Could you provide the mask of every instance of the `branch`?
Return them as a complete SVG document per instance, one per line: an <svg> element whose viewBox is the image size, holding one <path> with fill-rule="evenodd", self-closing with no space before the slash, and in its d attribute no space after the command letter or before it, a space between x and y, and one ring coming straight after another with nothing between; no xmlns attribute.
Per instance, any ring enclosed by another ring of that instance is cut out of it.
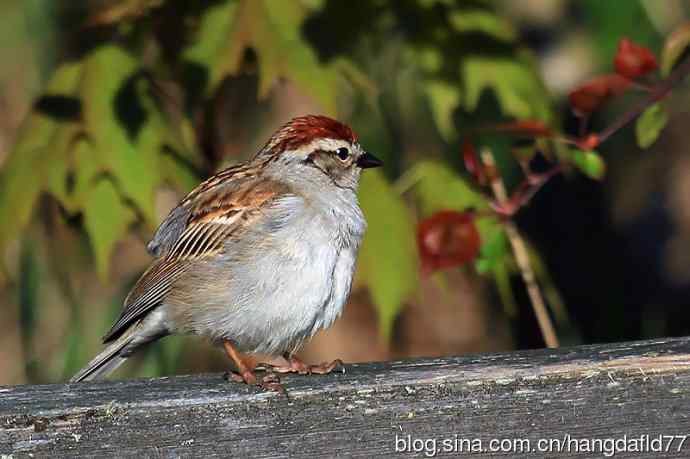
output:
<svg viewBox="0 0 690 459"><path fill-rule="evenodd" d="M671 91L676 86L690 73L690 57L688 57L665 79L655 86L648 89L650 94L629 110L623 114L598 134L586 134L587 117L580 117L578 138L565 137L553 139L566 143L575 145L582 149L595 148L608 139L619 130L626 126L640 116L644 111L655 103L665 98ZM533 196L553 177L563 171L560 166L556 165L544 174L538 175L534 180L528 176L518 187L511 198L492 206L493 210L503 216L513 216L530 201ZM529 175L529 171L525 172Z"/></svg>
<svg viewBox="0 0 690 459"><path fill-rule="evenodd" d="M545 305L541 291L536 281L536 277L530 263L529 256L525 243L512 220L506 218L505 223L505 229L523 279L543 337L548 348L555 348L559 347L559 341ZM494 194L500 206L508 202L508 197L503 182L498 174L493 174L491 185ZM495 162L492 153L487 149L483 149L481 153L481 159L487 169L495 169Z"/></svg>
<svg viewBox="0 0 690 459"><path fill-rule="evenodd" d="M670 91L686 77L690 72L690 57L687 57L668 77L659 84L651 88L650 94L631 109L622 115L612 123L599 134L599 142L602 143L619 130L634 120L644 112L647 108L666 97Z"/></svg>

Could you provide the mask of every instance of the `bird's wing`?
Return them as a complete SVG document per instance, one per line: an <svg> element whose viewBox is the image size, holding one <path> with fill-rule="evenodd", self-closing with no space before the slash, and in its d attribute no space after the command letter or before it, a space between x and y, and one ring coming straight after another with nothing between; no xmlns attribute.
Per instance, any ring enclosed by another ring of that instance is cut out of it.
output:
<svg viewBox="0 0 690 459"><path fill-rule="evenodd" d="M256 176L256 168L245 163L230 167L220 172L201 183L186 196L169 214L159 227L154 236L147 246L147 250L156 257L164 257L173 247L187 228L189 223L196 218L196 214L204 212L203 205L215 206L215 210L222 206L227 206L229 202L238 200L240 194L257 183ZM213 206L205 211L214 211ZM274 186L275 182L270 182L270 186ZM245 201L245 205L251 204Z"/></svg>
<svg viewBox="0 0 690 459"><path fill-rule="evenodd" d="M225 243L229 238L241 237L242 232L264 220L273 206L283 198L295 197L286 185L275 181L259 180L254 177L246 177L218 179L226 170L201 184L185 198L160 227L155 237L158 260L143 274L125 300L125 305L120 317L103 339L105 343L114 340L132 323L146 314L166 297L178 278L194 263L217 255L224 249Z"/></svg>

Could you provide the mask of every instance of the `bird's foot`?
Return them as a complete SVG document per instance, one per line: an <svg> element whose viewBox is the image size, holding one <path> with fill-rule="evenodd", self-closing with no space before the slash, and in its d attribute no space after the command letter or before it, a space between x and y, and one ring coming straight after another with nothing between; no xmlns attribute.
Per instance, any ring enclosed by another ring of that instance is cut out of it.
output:
<svg viewBox="0 0 690 459"><path fill-rule="evenodd" d="M287 393L283 385L281 384L280 379L276 374L272 373L268 373L266 376L265 375L257 385L265 390L281 393L287 395Z"/></svg>
<svg viewBox="0 0 690 459"><path fill-rule="evenodd" d="M295 356L285 355L284 357L287 363L286 365L273 365L262 363L256 368L278 373L296 373L301 375L314 374L327 374L338 368L342 369L343 374L345 372L342 360L338 359L334 360L331 362L325 362L315 365L310 365L303 362L302 360Z"/></svg>
<svg viewBox="0 0 690 459"><path fill-rule="evenodd" d="M286 393L277 375L270 373L259 379L254 372L256 368L256 360L251 357L243 355L236 350L232 342L226 340L222 343L228 356L236 365L238 372L229 371L226 375L226 379L230 381L245 383L249 385L255 385L265 390L273 391L282 393Z"/></svg>
<svg viewBox="0 0 690 459"><path fill-rule="evenodd" d="M226 375L226 380L241 383L245 383L249 385L255 385L265 390L286 394L285 387L281 384L280 379L275 373L267 373L264 377L259 378L252 372L245 372L242 374L230 371Z"/></svg>

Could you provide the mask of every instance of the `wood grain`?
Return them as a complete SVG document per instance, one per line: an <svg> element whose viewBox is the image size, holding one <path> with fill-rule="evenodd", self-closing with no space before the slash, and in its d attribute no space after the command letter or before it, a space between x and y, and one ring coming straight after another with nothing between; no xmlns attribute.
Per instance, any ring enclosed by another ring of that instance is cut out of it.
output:
<svg viewBox="0 0 690 459"><path fill-rule="evenodd" d="M690 337L582 347L368 364L346 365L346 372L322 376L288 376L283 378L289 396L264 392L239 384L226 382L220 374L111 382L0 387L0 456L23 457L326 457L341 455L356 457L400 456L396 449L406 448L402 455L422 457L436 446L438 457L463 454L443 451L444 442L451 448L474 446L488 449L490 439L529 439L532 452L524 457L603 457L602 451L584 455L574 450L574 442L593 438L614 440L649 435L650 446L659 435L690 435ZM570 452L536 452L539 439L564 441L570 439ZM671 441L666 457L690 457L690 440L680 446L680 438ZM618 452L615 457L660 457L659 452ZM495 456L514 457L519 455L514 451L477 453L471 457ZM411 452L413 440L423 451Z"/></svg>

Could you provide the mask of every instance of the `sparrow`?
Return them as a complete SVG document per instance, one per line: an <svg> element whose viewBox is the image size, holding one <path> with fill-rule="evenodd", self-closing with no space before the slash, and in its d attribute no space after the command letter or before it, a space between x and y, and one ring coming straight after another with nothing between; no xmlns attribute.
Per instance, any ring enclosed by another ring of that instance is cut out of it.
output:
<svg viewBox="0 0 690 459"><path fill-rule="evenodd" d="M103 338L104 349L69 381L74 382L100 379L112 372L143 346L171 334L185 334L201 336L222 347L237 369L229 374L232 380L275 390L284 390L276 373L325 374L342 365L341 360L309 366L294 355L301 345L321 329L328 328L341 314L350 291L357 255L366 225L356 194L362 169L382 166L380 159L363 150L351 128L336 120L321 115L309 115L293 119L276 131L251 160L225 169L198 185L169 213L146 248L155 259L126 297L121 315ZM283 364L275 366L259 364L256 353L282 357ZM258 378L255 371L262 367L270 370L264 378Z"/></svg>

